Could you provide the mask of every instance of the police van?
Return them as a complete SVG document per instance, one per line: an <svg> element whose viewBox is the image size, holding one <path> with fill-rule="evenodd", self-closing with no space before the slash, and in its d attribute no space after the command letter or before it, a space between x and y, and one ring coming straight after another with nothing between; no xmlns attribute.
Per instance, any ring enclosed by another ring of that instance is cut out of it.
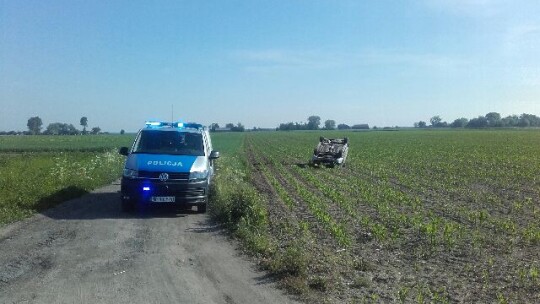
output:
<svg viewBox="0 0 540 304"><path fill-rule="evenodd" d="M193 123L148 121L144 128L139 131L131 148L125 147L120 148L119 153L127 157L121 182L121 202L122 210L129 212L143 206L169 204L180 205L190 207L196 206L198 212L202 213L206 212L208 200L209 189L214 173L214 162L219 156L219 152L213 150L208 129L200 124Z"/></svg>

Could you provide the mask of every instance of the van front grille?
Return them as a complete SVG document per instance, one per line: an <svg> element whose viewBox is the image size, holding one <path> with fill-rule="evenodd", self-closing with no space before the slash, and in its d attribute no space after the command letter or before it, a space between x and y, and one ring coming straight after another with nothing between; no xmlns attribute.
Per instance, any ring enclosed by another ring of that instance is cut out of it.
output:
<svg viewBox="0 0 540 304"><path fill-rule="evenodd" d="M139 171L138 175L140 178L159 179L160 174L165 173L167 173L169 177L168 179L171 180L188 180L189 178L189 172L163 172L143 171Z"/></svg>

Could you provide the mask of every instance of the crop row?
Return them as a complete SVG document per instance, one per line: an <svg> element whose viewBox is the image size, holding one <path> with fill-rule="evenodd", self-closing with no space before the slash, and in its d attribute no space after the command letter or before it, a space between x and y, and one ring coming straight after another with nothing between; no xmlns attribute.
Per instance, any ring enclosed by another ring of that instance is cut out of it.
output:
<svg viewBox="0 0 540 304"><path fill-rule="evenodd" d="M383 132L347 133L351 147L346 168L324 169L310 168L307 163L320 134L306 132L251 134L247 136L266 176L278 193L282 201L290 205L297 200L309 206L309 210L328 232L342 244L361 252L366 243L384 245L388 254L395 252L412 263L417 271L422 260L427 259L439 267L448 259L459 261L457 265L443 267L453 276L473 284L477 282L494 288L483 293L485 298L522 299L523 295L531 296L538 285L536 274L540 236L539 206L540 182L536 176L540 162L538 149L540 138L539 133L510 131L490 132ZM331 227L343 227L338 234ZM451 285L455 292L464 290ZM502 292L505 288L513 292Z"/></svg>

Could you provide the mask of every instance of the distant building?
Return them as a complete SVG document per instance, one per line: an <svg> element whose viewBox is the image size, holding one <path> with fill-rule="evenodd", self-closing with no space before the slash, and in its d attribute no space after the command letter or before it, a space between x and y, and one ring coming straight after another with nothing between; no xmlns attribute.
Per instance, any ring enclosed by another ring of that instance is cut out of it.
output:
<svg viewBox="0 0 540 304"><path fill-rule="evenodd" d="M215 132L230 132L231 130L231 128L216 128L212 131Z"/></svg>

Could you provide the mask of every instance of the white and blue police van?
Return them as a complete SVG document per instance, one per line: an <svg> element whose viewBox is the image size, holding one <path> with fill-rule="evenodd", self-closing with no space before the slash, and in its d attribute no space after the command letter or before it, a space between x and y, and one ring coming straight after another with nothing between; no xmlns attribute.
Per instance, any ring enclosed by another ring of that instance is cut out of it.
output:
<svg viewBox="0 0 540 304"><path fill-rule="evenodd" d="M214 173L214 162L219 156L219 152L213 150L208 129L200 124L194 123L147 121L145 127L139 131L131 148L125 147L120 148L119 153L127 157L121 182L121 209L127 212L134 211L139 207L168 204L173 205L178 205L190 208L196 206L198 212L202 213L206 212L208 201L209 189Z"/></svg>

